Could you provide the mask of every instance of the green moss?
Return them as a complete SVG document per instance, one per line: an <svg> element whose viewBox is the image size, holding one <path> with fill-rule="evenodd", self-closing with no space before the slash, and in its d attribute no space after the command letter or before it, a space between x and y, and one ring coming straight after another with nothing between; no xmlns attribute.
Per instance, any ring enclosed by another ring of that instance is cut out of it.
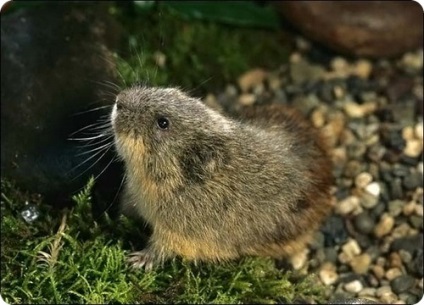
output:
<svg viewBox="0 0 424 305"><path fill-rule="evenodd" d="M22 200L29 195L23 195L11 184L2 179L1 210L2 214L1 231L2 248L1 253L1 295L7 303L150 303L274 303L280 301L292 302L295 298L310 297L320 300L322 296L321 288L313 284L313 277L298 278L289 272L284 273L276 269L272 260L263 258L246 258L236 262L213 264L202 263L196 266L184 260L175 259L149 273L139 270L130 270L124 258L129 250L126 244L126 232L140 230L124 217L117 222L110 220L106 215L99 221L94 221L90 211L90 189L93 181L78 195L73 198L77 204L72 210L56 211L40 205L41 217L32 223L26 223L18 211L23 208Z"/></svg>
<svg viewBox="0 0 424 305"><path fill-rule="evenodd" d="M243 73L253 68L260 67L267 69L276 69L278 64L282 64L287 60L290 49L286 33L279 31L232 27L221 24L193 20L189 22L185 20L165 7L160 6L150 14L145 16L140 15L132 19L123 19L123 21L130 30L128 41L130 52L123 55L118 65L123 81L127 85L137 81L155 85L178 86L196 93L221 90L227 84L232 82ZM164 66L158 66L156 58L161 53L166 60Z"/></svg>

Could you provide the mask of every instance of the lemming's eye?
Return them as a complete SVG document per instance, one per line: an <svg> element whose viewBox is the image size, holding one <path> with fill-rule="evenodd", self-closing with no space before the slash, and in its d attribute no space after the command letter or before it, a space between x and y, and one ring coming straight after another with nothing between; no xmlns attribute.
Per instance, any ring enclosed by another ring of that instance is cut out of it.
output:
<svg viewBox="0 0 424 305"><path fill-rule="evenodd" d="M158 124L159 128L164 129L168 129L169 125L169 121L168 119L164 117L161 117L157 119L157 126Z"/></svg>

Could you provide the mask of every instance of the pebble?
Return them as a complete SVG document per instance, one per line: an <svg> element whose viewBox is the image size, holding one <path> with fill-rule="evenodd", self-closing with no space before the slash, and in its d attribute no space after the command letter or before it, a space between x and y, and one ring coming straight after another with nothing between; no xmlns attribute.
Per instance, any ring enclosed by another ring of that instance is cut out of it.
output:
<svg viewBox="0 0 424 305"><path fill-rule="evenodd" d="M393 293L390 286L383 286L379 288L378 288L376 292L376 295L382 303L387 304L391 304L397 301L398 300L397 296Z"/></svg>
<svg viewBox="0 0 424 305"><path fill-rule="evenodd" d="M309 249L307 248L305 248L302 252L298 253L298 254L291 257L290 261L292 265L294 270L299 270L304 267L306 262L308 258Z"/></svg>
<svg viewBox="0 0 424 305"><path fill-rule="evenodd" d="M345 290L352 293L358 293L363 289L363 285L360 280L355 280L353 281L348 283L344 285Z"/></svg>
<svg viewBox="0 0 424 305"><path fill-rule="evenodd" d="M335 215L331 215L333 216L328 217L323 226L321 230L325 237L324 244L327 247L331 247L345 242L348 236L346 230L344 220L340 217Z"/></svg>
<svg viewBox="0 0 424 305"><path fill-rule="evenodd" d="M372 182L365 187L365 191L366 191L370 194L376 197L380 196L381 188L378 182Z"/></svg>
<svg viewBox="0 0 424 305"><path fill-rule="evenodd" d="M358 104L352 101L346 101L343 108L347 115L351 118L361 118L366 116L370 114L376 110L376 104L373 102L369 102L362 104Z"/></svg>
<svg viewBox="0 0 424 305"><path fill-rule="evenodd" d="M386 271L385 277L390 281L391 281L396 278L402 275L402 271L398 268L391 268Z"/></svg>
<svg viewBox="0 0 424 305"><path fill-rule="evenodd" d="M394 217L400 215L402 212L405 202L401 200L393 200L388 202L388 210L390 215Z"/></svg>
<svg viewBox="0 0 424 305"><path fill-rule="evenodd" d="M409 236L401 238L395 239L391 244L391 250L394 251L405 250L414 255L415 252L422 249L423 247L423 234L421 233L413 236Z"/></svg>
<svg viewBox="0 0 424 305"><path fill-rule="evenodd" d="M293 60L296 62L292 62L290 66L290 76L294 84L295 83L303 83L307 81L313 82L318 80L322 78L324 74L325 70L322 66L318 65L311 64L304 60Z"/></svg>
<svg viewBox="0 0 424 305"><path fill-rule="evenodd" d="M403 183L402 183L406 190L413 190L418 187L423 185L423 179L422 174L417 171L418 170L413 170L410 174L405 177L404 176Z"/></svg>
<svg viewBox="0 0 424 305"><path fill-rule="evenodd" d="M243 94L238 98L238 102L242 105L247 106L252 105L254 104L256 100L256 96L253 94Z"/></svg>
<svg viewBox="0 0 424 305"><path fill-rule="evenodd" d="M393 268L403 268L402 258L398 252L391 252L389 256L389 266Z"/></svg>
<svg viewBox="0 0 424 305"><path fill-rule="evenodd" d="M366 287L362 289L358 294L359 297L364 297L368 296L373 297L376 295L376 289L374 288L368 287Z"/></svg>
<svg viewBox="0 0 424 305"><path fill-rule="evenodd" d="M368 270L370 266L371 262L371 258L369 254L368 253L364 253L355 257L350 261L350 265L353 271L357 274L365 274Z"/></svg>
<svg viewBox="0 0 424 305"><path fill-rule="evenodd" d="M379 265L373 265L371 268L371 269L374 274L378 279L382 279L385 275L385 271L383 267Z"/></svg>
<svg viewBox="0 0 424 305"><path fill-rule="evenodd" d="M363 79L368 79L372 71L372 64L367 60L361 59L357 61L353 68L353 74Z"/></svg>
<svg viewBox="0 0 424 305"><path fill-rule="evenodd" d="M406 145L403 151L404 154L409 157L417 157L421 155L423 148L423 144L422 140L417 139L414 139L406 141Z"/></svg>
<svg viewBox="0 0 424 305"><path fill-rule="evenodd" d="M361 206L367 209L371 209L375 207L379 202L379 198L367 192L366 192L362 194L361 199Z"/></svg>
<svg viewBox="0 0 424 305"><path fill-rule="evenodd" d="M319 272L319 276L324 285L330 285L334 284L337 280L338 278L338 274L336 271L336 267L332 264L328 263L324 263L320 271Z"/></svg>
<svg viewBox="0 0 424 305"><path fill-rule="evenodd" d="M411 287L412 288L415 283L415 279L412 277L408 275L402 275L398 277L397 277L390 282L391 287L394 293L398 294L404 292L408 291Z"/></svg>
<svg viewBox="0 0 424 305"><path fill-rule="evenodd" d="M402 180L399 178L395 178L390 182L388 187L391 191L391 195L392 199L400 199L404 197L404 195L402 187Z"/></svg>
<svg viewBox="0 0 424 305"><path fill-rule="evenodd" d="M371 174L367 172L362 172L355 177L355 185L359 188L364 188L372 182L373 178Z"/></svg>
<svg viewBox="0 0 424 305"><path fill-rule="evenodd" d="M361 253L361 249L359 245L355 239L349 239L342 247L342 251L351 259L355 256L360 254Z"/></svg>
<svg viewBox="0 0 424 305"><path fill-rule="evenodd" d="M359 214L354 218L354 224L359 233L365 234L368 234L372 232L374 228L375 224L375 222L373 218L366 212L363 212Z"/></svg>
<svg viewBox="0 0 424 305"><path fill-rule="evenodd" d="M239 77L238 82L240 88L242 92L247 92L254 87L258 85L263 83L268 74L265 70L259 68L257 69L253 69L247 72Z"/></svg>
<svg viewBox="0 0 424 305"><path fill-rule="evenodd" d="M388 234L393 229L395 222L394 218L387 213L385 213L381 216L380 220L376 226L374 230L374 235L378 238L380 238Z"/></svg>
<svg viewBox="0 0 424 305"><path fill-rule="evenodd" d="M422 141L423 139L424 127L423 122L420 122L415 125L415 129L414 129L416 137L420 140Z"/></svg>
<svg viewBox="0 0 424 305"><path fill-rule="evenodd" d="M350 196L346 198L338 203L335 208L336 213L343 215L346 215L358 209L360 205L360 202L358 197L354 196Z"/></svg>

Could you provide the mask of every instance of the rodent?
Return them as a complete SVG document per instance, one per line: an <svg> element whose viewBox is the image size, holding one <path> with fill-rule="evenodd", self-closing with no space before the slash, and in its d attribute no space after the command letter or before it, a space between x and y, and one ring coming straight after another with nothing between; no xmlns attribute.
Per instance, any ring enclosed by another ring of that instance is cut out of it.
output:
<svg viewBox="0 0 424 305"><path fill-rule="evenodd" d="M278 104L244 108L237 118L226 116L205 105L201 100L189 96L177 88L144 87L139 85L123 90L118 94L112 111L111 120L116 148L126 167L126 180L122 202L123 214L139 216L149 224L154 231L145 250L129 254L129 261L135 267L143 267L147 270L169 258L180 256L196 261L222 261L235 259L244 256L268 256L279 258L291 256L302 250L322 221L331 212L330 187L332 183L331 163L325 141L319 131L294 110Z"/></svg>

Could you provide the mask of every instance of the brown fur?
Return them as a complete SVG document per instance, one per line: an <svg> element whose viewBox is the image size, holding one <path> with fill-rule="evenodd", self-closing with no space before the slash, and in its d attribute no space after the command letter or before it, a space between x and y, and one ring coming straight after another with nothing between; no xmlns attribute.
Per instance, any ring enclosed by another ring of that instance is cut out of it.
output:
<svg viewBox="0 0 424 305"><path fill-rule="evenodd" d="M178 255L194 260L218 261L232 259L245 255L257 255L277 257L291 256L302 249L330 210L331 163L328 157L326 144L319 132L293 110L277 105L246 107L241 110L238 117L233 119L224 116L209 108L199 101L186 95L177 89L134 87L120 93L117 98L117 106L112 117L116 146L126 165L127 178L123 206L124 213L140 216L152 226L153 233L148 247L131 259L135 265L143 266ZM157 121L161 117L166 117L171 124L166 131L158 127Z"/></svg>

